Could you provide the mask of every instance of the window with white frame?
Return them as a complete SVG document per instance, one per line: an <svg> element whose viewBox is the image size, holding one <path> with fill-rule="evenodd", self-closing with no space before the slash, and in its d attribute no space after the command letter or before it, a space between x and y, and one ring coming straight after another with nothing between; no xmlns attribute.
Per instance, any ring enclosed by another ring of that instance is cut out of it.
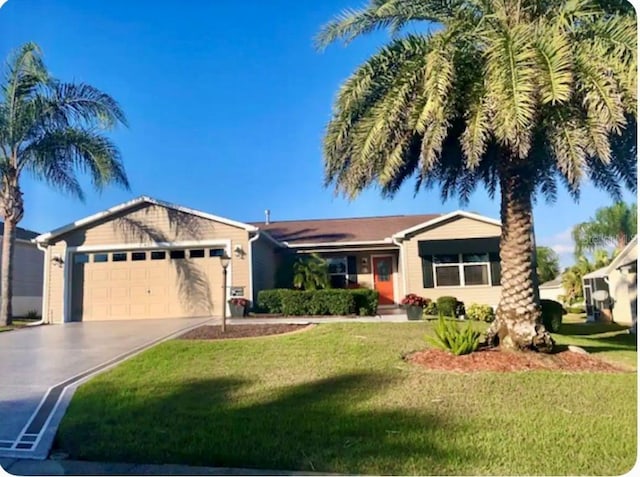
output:
<svg viewBox="0 0 640 477"><path fill-rule="evenodd" d="M433 262L435 287L491 285L490 261L488 253L468 253L466 254L445 254L433 256Z"/></svg>

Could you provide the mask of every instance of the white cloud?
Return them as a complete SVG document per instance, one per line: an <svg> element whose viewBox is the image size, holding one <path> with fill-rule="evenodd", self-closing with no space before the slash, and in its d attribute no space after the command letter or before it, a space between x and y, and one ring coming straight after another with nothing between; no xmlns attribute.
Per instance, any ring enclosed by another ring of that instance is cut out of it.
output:
<svg viewBox="0 0 640 477"><path fill-rule="evenodd" d="M8 1L6 0L0 0L0 8Z"/></svg>
<svg viewBox="0 0 640 477"><path fill-rule="evenodd" d="M568 229L553 235L545 237L540 237L537 241L537 245L546 246L551 248L559 255L561 268L571 265L573 262L574 245L571 233L572 228L568 228Z"/></svg>

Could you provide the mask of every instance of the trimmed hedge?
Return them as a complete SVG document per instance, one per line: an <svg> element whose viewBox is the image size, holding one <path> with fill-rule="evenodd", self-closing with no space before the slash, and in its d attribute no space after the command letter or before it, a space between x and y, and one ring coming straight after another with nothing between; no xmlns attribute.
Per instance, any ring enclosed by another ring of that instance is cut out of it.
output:
<svg viewBox="0 0 640 477"><path fill-rule="evenodd" d="M263 290L258 292L257 303L259 310L264 312L277 314L282 313L282 296L292 290L286 289L272 289L270 290Z"/></svg>
<svg viewBox="0 0 640 477"><path fill-rule="evenodd" d="M586 308L583 306L570 306L566 308L567 313L577 314L581 314L586 313Z"/></svg>
<svg viewBox="0 0 640 477"><path fill-rule="evenodd" d="M303 291L284 289L276 289L274 290L263 290L258 293L258 305L261 311L269 313L280 313L291 316L310 315L350 315L354 314L367 315L375 315L377 310L379 296L377 291L365 289L331 289L307 291Z"/></svg>
<svg viewBox="0 0 640 477"><path fill-rule="evenodd" d="M358 315L363 316L376 316L379 300L379 292L369 289L363 288L361 289L355 289L347 290L353 295L355 302L355 310Z"/></svg>

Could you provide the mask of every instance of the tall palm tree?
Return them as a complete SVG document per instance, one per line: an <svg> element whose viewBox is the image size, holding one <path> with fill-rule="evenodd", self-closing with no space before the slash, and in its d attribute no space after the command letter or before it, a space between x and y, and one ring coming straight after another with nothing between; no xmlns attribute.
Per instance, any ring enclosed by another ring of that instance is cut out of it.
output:
<svg viewBox="0 0 640 477"><path fill-rule="evenodd" d="M554 342L541 324L539 302L534 287L532 202L540 192L550 202L557 195L558 180L577 198L584 178L589 177L593 183L620 198L622 186L636 190L636 19L631 6L622 1L558 0L371 0L363 10L347 10L325 26L318 37L319 48L341 39L346 42L381 28L389 28L393 35L390 41L352 74L340 88L324 140L325 182L352 199L370 185L378 186L384 196L392 196L407 179L416 178L416 190L440 185L443 198L458 196L464 204L477 184L483 184L492 196L500 189L502 229L500 255L502 267L502 294L496 317L485 338L489 344L549 351ZM428 33L402 34L407 24L421 21Z"/></svg>
<svg viewBox="0 0 640 477"><path fill-rule="evenodd" d="M578 224L573 228L572 233L575 244L575 256L579 257L585 252L609 245L614 244L617 253L637 234L637 204L628 204L624 202L618 202L611 206L598 209L593 217L589 221Z"/></svg>
<svg viewBox="0 0 640 477"><path fill-rule="evenodd" d="M63 83L50 76L43 62L40 49L33 43L26 43L15 52L6 65L0 93L0 215L4 221L0 278L1 301L0 308L0 326L12 323L12 280L13 258L16 226L23 217L24 207L20 182L24 173L83 200L84 194L77 177L77 172L87 172L98 191L112 182L128 188L128 183L118 148L100 132L126 122L123 112L111 97L89 85L78 83Z"/></svg>

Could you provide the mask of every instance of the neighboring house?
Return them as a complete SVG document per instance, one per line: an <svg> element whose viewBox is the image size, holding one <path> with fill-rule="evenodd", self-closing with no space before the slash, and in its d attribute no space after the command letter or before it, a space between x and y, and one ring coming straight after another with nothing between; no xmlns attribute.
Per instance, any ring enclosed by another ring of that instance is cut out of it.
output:
<svg viewBox="0 0 640 477"><path fill-rule="evenodd" d="M45 292L43 310L45 319L51 322L116 319L221 315L224 297L244 296L255 302L258 292L276 286L277 270L291 261L291 257L316 252L328 260L332 284L336 287L367 287L380 291L380 305L398 304L406 293L416 293L433 299L450 294L465 302L497 305L500 294L499 238L501 230L499 221L461 210L444 215L426 215L249 223L243 223L146 197L141 197L36 237L35 242L45 249ZM224 292L219 257L225 253L231 257Z"/></svg>
<svg viewBox="0 0 640 477"><path fill-rule="evenodd" d="M560 276L544 283L539 286L539 290L540 298L543 299L556 300L554 301L562 302L562 300L558 298L566 294L562 283L562 277Z"/></svg>
<svg viewBox="0 0 640 477"><path fill-rule="evenodd" d="M39 233L17 227L14 251L13 272L13 288L12 311L13 316L19 317L34 311L40 314L42 307L44 255L32 241ZM0 222L0 243L3 238L4 224ZM0 264L2 259L0 246Z"/></svg>
<svg viewBox="0 0 640 477"><path fill-rule="evenodd" d="M592 320L597 319L603 314L611 313L613 321L622 324L635 326L637 314L637 235L629 243L614 259L609 265L587 274L583 278L583 286L588 318ZM607 299L599 300L597 292L606 292Z"/></svg>

